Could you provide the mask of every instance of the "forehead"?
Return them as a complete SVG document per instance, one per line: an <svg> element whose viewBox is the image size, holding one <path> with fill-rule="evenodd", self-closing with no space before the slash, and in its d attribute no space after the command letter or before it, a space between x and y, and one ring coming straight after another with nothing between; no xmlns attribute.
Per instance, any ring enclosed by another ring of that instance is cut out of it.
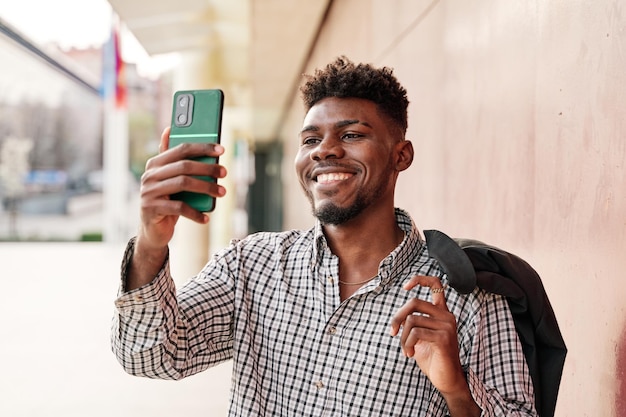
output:
<svg viewBox="0 0 626 417"><path fill-rule="evenodd" d="M367 124L373 127L380 125L382 120L377 107L375 103L369 100L357 98L342 98L330 97L319 101L307 112L303 121L303 126L315 126L320 127L324 125L334 125L339 122L346 120L357 120L361 123Z"/></svg>

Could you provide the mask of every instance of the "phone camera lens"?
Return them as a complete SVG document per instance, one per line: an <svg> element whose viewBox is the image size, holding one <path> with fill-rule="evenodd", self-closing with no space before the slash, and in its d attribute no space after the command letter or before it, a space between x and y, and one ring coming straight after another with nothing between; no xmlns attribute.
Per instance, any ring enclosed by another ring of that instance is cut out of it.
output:
<svg viewBox="0 0 626 417"><path fill-rule="evenodd" d="M179 100L179 104L182 108L183 107L187 106L188 102L188 97L186 96L181 96Z"/></svg>
<svg viewBox="0 0 626 417"><path fill-rule="evenodd" d="M187 120L187 116L184 114L179 114L177 119L179 124L185 124Z"/></svg>

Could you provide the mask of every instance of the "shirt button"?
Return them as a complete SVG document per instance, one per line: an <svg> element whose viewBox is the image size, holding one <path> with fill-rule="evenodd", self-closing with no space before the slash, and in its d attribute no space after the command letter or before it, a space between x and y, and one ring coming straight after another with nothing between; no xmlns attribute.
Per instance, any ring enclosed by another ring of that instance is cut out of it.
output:
<svg viewBox="0 0 626 417"><path fill-rule="evenodd" d="M330 284L334 284L334 278L331 276L330 275L327 279L328 283Z"/></svg>
<svg viewBox="0 0 626 417"><path fill-rule="evenodd" d="M315 385L319 391L321 389L324 387L324 383L320 380L315 382Z"/></svg>
<svg viewBox="0 0 626 417"><path fill-rule="evenodd" d="M136 295L133 297L136 302L140 302L143 301L143 296L139 295Z"/></svg>
<svg viewBox="0 0 626 417"><path fill-rule="evenodd" d="M337 328L335 327L331 327L328 329L328 333L332 335L336 334L337 332Z"/></svg>

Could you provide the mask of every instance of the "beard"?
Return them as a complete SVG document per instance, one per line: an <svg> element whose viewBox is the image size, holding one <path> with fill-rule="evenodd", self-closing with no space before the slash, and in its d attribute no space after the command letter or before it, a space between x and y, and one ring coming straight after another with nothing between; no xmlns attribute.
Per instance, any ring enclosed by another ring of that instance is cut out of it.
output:
<svg viewBox="0 0 626 417"><path fill-rule="evenodd" d="M340 225L358 216L368 205L362 195L357 195L356 200L349 207L340 207L333 203L329 203L318 209L313 208L313 215L324 225Z"/></svg>
<svg viewBox="0 0 626 417"><path fill-rule="evenodd" d="M387 188L389 179L386 178L381 180L371 188L359 189L356 194L353 201L349 206L343 207L331 202L326 203L320 207L316 208L311 194L307 193L312 209L313 215L324 225L341 225L355 218L360 214L374 202L382 197Z"/></svg>

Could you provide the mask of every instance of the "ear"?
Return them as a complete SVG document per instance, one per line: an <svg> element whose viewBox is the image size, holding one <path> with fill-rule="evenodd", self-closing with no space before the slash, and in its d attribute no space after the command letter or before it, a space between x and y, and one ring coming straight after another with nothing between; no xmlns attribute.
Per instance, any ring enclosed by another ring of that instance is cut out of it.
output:
<svg viewBox="0 0 626 417"><path fill-rule="evenodd" d="M410 167L413 161L414 156L414 152L412 144L409 140L403 140L396 144L396 168L398 172L403 171Z"/></svg>

